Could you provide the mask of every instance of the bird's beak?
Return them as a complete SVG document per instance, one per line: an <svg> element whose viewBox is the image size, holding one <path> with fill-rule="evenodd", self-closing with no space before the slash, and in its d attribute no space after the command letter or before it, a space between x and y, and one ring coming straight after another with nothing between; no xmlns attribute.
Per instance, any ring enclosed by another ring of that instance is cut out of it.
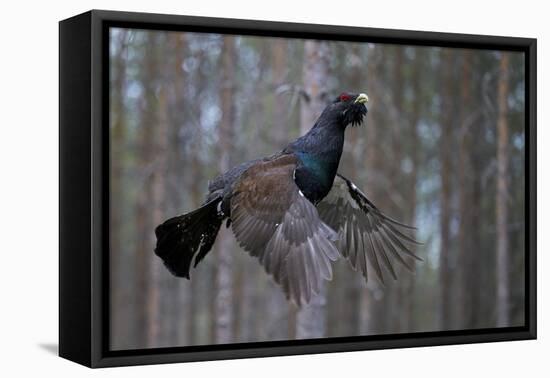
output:
<svg viewBox="0 0 550 378"><path fill-rule="evenodd" d="M354 103L361 103L361 104L369 102L368 101L368 96L364 93L362 93L358 95Z"/></svg>

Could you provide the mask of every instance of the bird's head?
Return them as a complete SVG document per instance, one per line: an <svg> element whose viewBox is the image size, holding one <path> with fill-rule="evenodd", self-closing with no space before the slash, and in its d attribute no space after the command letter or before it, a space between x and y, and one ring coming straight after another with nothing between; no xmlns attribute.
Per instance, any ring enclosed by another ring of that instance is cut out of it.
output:
<svg viewBox="0 0 550 378"><path fill-rule="evenodd" d="M336 116L339 122L337 122L345 127L348 125L357 126L361 124L365 115L367 114L367 109L366 104L368 101L368 96L364 93L357 94L353 93L343 92L328 106L327 110L335 116Z"/></svg>

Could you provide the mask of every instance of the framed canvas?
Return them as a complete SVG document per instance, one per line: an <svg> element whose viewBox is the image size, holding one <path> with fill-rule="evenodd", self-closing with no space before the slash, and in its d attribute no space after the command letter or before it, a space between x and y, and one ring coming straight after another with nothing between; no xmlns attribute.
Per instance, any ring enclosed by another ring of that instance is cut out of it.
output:
<svg viewBox="0 0 550 378"><path fill-rule="evenodd" d="M102 11L94 10L60 22L60 184L59 355L90 367L99 367L529 339L536 338L536 39Z"/></svg>

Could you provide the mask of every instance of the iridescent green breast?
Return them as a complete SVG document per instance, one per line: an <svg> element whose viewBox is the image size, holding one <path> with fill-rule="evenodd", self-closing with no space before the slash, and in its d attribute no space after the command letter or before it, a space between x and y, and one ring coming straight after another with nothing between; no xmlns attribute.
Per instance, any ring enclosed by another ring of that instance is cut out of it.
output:
<svg viewBox="0 0 550 378"><path fill-rule="evenodd" d="M299 167L297 171L296 182L306 197L315 203L325 197L331 189L338 166L338 161L333 159L327 159L326 157L302 152L296 153L302 164L302 167Z"/></svg>

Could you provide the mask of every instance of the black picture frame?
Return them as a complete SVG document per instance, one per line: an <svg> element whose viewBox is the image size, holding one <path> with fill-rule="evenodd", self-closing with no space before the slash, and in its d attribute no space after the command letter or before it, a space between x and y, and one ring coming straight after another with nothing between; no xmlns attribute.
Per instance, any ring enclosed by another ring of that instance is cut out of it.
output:
<svg viewBox="0 0 550 378"><path fill-rule="evenodd" d="M536 60L536 39L335 26L122 12L94 10L59 22L59 98L60 156L59 295L59 356L90 367L148 364L349 351L532 339L536 338ZM432 332L397 335L363 336L238 344L176 347L117 351L109 351L109 260L108 256L109 214L108 53L108 28L114 26L159 30L191 31L331 40L356 41L431 46L518 51L525 53L526 137L526 223L525 326L518 327Z"/></svg>

